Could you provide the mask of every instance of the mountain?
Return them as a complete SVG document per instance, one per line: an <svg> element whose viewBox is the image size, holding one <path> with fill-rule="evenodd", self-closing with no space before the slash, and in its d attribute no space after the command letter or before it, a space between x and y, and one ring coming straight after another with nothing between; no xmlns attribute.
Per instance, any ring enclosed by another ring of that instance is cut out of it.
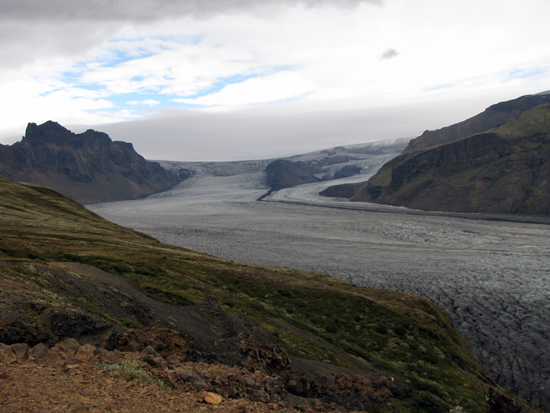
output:
<svg viewBox="0 0 550 413"><path fill-rule="evenodd" d="M142 351L143 360L155 366L175 365L179 368L158 373L171 378L174 389L220 389L233 396L268 402L270 397L286 406L299 405L340 411L443 412L459 405L469 412L502 411L504 405L529 411L538 411L516 397L498 389L484 367L472 354L467 342L455 329L449 316L427 299L389 291L364 288L320 274L275 267L243 265L161 243L151 237L106 221L65 196L43 186L19 183L0 177L0 343L0 364L6 361L8 349L22 350L15 342L33 346L33 353L55 358L59 351L75 345L61 341L70 338L96 347L96 353L108 359L114 355L103 351ZM202 363L218 363L210 379L197 374L206 369ZM228 366L238 367L240 373L225 374ZM257 380L266 381L268 376L271 381L258 387Z"/></svg>
<svg viewBox="0 0 550 413"><path fill-rule="evenodd" d="M303 184L340 179L356 175L370 173L400 153L408 143L408 139L403 138L394 140L336 147L309 153L271 161L265 168L267 175L266 185L273 190L277 190Z"/></svg>
<svg viewBox="0 0 550 413"><path fill-rule="evenodd" d="M433 131L426 131L420 136L410 141L403 153L409 153L421 150L438 145L451 142L498 127L510 121L515 119L524 112L542 104L550 103L550 93L546 92L540 94L523 96L509 101L501 102L491 106L481 113L471 118L459 123Z"/></svg>
<svg viewBox="0 0 550 413"><path fill-rule="evenodd" d="M550 104L543 104L522 113L517 119L509 121L502 126L446 143L411 152L405 152L384 165L351 200L363 201L402 206L418 209L440 211L550 215L550 114ZM496 105L510 109L512 103L520 103L520 110L529 99L525 98ZM535 99L550 95L537 95Z"/></svg>
<svg viewBox="0 0 550 413"><path fill-rule="evenodd" d="M301 161L292 161L285 159L278 159L268 164L265 169L267 176L266 183L272 190L278 190L302 184L317 182L320 180L314 176L317 170L306 163Z"/></svg>
<svg viewBox="0 0 550 413"><path fill-rule="evenodd" d="M168 189L186 177L168 173L157 163L147 161L134 150L132 144L118 141L112 141L107 134L90 130L80 134L75 134L55 122L49 121L41 125L29 123L25 135L22 140L11 145L0 145L0 174L11 179L48 186L82 203L95 203L139 198Z"/></svg>
<svg viewBox="0 0 550 413"><path fill-rule="evenodd" d="M282 158L273 159L224 162L198 162L160 161L161 166L172 173L178 173L184 176L199 176L210 175L214 176L257 175L258 181L258 187L265 186L274 191L303 184L340 179L352 176L370 174L377 170L386 162L401 153L408 143L408 137L390 140L334 147L318 151Z"/></svg>

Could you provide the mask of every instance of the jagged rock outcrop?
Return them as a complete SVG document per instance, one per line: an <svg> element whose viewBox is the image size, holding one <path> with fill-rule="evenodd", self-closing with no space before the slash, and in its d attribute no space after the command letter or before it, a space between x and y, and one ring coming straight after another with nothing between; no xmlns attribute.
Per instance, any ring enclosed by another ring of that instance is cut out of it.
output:
<svg viewBox="0 0 550 413"><path fill-rule="evenodd" d="M494 129L452 142L412 153L403 154L385 165L381 171L366 184L352 200L404 206L414 209L460 212L510 213L550 215L550 103L536 107L522 114L519 118Z"/></svg>
<svg viewBox="0 0 550 413"><path fill-rule="evenodd" d="M182 360L187 359L187 344L188 338L180 332L171 329L158 327L144 330L134 329L130 329L116 334L112 341L112 346L118 350L122 351L133 352L138 351L143 352L147 347L151 347L159 355L165 358L172 356Z"/></svg>
<svg viewBox="0 0 550 413"><path fill-rule="evenodd" d="M168 189L185 178L167 172L158 163L147 161L135 151L131 143L111 140L107 134L90 130L80 134L75 134L55 122L49 121L40 125L29 123L25 135L22 140L10 146L0 144L0 174L14 180L39 184L52 188L82 203L94 203L139 198Z"/></svg>

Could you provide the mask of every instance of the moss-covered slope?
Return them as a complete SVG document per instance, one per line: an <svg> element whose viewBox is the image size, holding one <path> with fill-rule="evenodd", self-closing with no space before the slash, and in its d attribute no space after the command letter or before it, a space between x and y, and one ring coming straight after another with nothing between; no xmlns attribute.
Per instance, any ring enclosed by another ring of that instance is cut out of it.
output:
<svg viewBox="0 0 550 413"><path fill-rule="evenodd" d="M501 102L490 106L484 111L468 119L453 125L436 130L430 131L426 131L420 136L410 141L403 153L410 153L451 142L498 127L508 122L518 118L521 114L537 106L550 103L550 93L541 93L543 94L527 95L508 101Z"/></svg>
<svg viewBox="0 0 550 413"><path fill-rule="evenodd" d="M485 389L494 383L480 362L474 358L466 341L454 328L448 315L428 300L419 297L382 290L366 289L320 274L280 268L237 264L206 255L163 244L150 237L108 222L71 200L47 188L0 179L0 322L21 321L35 326L38 335L53 340L61 338L52 336L52 325L41 322L45 311L71 311L117 328L132 327L169 326L185 333L185 323L178 309L192 309L210 296L215 296L226 313L254 320L292 356L323 363L360 374L381 374L407 384L410 391L375 396L403 412L442 412L460 404L468 412L486 412ZM202 327L204 332L224 328L211 317L223 316L217 309ZM224 347L221 339L210 347ZM137 301L137 294L149 296Z"/></svg>
<svg viewBox="0 0 550 413"><path fill-rule="evenodd" d="M550 104L538 106L524 113L518 118L499 127L452 142L416 152L403 154L390 162L360 190L352 200L404 206L417 209L443 211L533 214L550 215Z"/></svg>

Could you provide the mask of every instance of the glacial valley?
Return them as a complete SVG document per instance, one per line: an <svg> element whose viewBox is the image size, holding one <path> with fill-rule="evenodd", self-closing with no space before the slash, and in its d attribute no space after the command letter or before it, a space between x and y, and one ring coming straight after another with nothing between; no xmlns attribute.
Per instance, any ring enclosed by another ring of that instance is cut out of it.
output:
<svg viewBox="0 0 550 413"><path fill-rule="evenodd" d="M140 200L90 205L89 209L112 221L148 234L165 242L238 262L280 266L317 271L364 286L389 289L427 297L446 310L452 317L458 330L467 338L475 354L488 368L498 384L550 412L550 242L550 220L546 218L507 220L496 216L449 214L425 212L317 196L319 191L338 182L321 182L276 191L266 196L265 177L261 171L228 176L198 175L185 181L169 191ZM368 175L357 175L340 182L367 181Z"/></svg>

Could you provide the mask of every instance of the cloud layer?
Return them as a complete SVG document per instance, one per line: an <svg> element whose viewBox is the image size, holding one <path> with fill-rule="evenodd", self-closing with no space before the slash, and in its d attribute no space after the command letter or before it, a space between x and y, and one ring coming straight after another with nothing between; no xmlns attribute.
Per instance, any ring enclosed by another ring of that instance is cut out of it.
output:
<svg viewBox="0 0 550 413"><path fill-rule="evenodd" d="M309 8L327 7L352 8L360 4L382 4L382 0L184 0L98 0L92 1L70 0L3 0L1 20L57 20L61 21L76 20L82 20L103 21L107 20L126 21L144 21L162 19L169 19L189 15L207 18L217 14L240 12L253 13L262 13L266 6L291 7L298 5L303 5Z"/></svg>
<svg viewBox="0 0 550 413"><path fill-rule="evenodd" d="M22 133L27 122L43 122L50 119L66 124L86 125L101 130L101 125L121 123L116 139L132 141L129 122L161 124L163 119L181 116L187 123L177 123L182 140L187 133L186 124L200 125L206 113L222 119L249 119L259 115L282 120L269 126L309 143L316 141L305 129L307 119L333 119L335 128L348 131L339 138L345 143L381 134L372 114L383 108L388 113L400 113L401 118L385 118L386 131L401 131L408 136L426 128L444 126L443 117L424 112L421 119L412 120L396 108L432 105L432 114L441 109L441 102L469 101L471 115L484 108L479 104L547 90L550 82L550 54L546 45L550 32L545 16L550 15L550 3L546 0L526 0L520 6L509 0L464 1L426 0L419 2L360 0L197 0L193 1L147 0L90 1L74 0L5 0L0 6L0 111L4 114L0 137L6 144ZM240 128L237 122L223 120L230 136L248 134L247 140L267 148L268 143L255 128ZM359 122L353 131L346 123L346 116L326 115L331 112L342 114L348 111L371 119L372 129ZM284 125L297 124L292 134ZM302 116L303 122L292 121L293 115ZM276 149L265 150L266 157Z"/></svg>

